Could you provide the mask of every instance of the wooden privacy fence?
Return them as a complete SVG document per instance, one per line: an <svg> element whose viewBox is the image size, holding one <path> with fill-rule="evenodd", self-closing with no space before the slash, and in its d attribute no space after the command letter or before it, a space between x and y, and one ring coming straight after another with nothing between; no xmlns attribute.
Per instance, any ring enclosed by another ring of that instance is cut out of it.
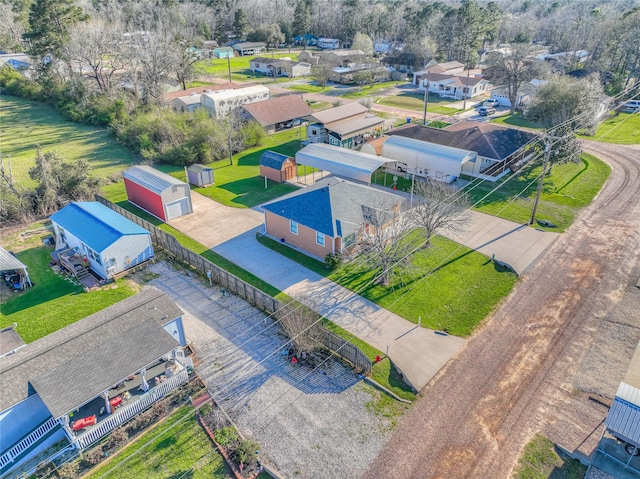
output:
<svg viewBox="0 0 640 479"><path fill-rule="evenodd" d="M198 254L180 245L175 237L129 211L113 203L100 195L95 195L96 200L150 232L152 241L155 246L165 251L174 258L180 260L189 265L207 278L245 300L254 306L270 314L276 313L283 305L280 301L247 283ZM356 346L332 332L326 329L320 339L325 347L349 362L357 369L366 374L371 372L371 362L365 354Z"/></svg>

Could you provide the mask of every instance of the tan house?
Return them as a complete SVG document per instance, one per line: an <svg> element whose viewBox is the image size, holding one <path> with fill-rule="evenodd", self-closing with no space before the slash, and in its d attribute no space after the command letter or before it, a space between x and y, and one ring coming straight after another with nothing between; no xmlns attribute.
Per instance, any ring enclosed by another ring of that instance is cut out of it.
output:
<svg viewBox="0 0 640 479"><path fill-rule="evenodd" d="M261 155L260 160L260 175L273 181L280 183L282 183L296 176L296 161L294 158L272 151L268 150Z"/></svg>
<svg viewBox="0 0 640 479"><path fill-rule="evenodd" d="M385 218L395 218L405 201L403 197L336 177L319 180L313 185L280 198L263 206L265 217L265 227L267 234L285 244L290 245L318 258L324 258L329 254L337 254L348 255L359 244L365 243L375 227L386 227L390 222Z"/></svg>
<svg viewBox="0 0 640 479"><path fill-rule="evenodd" d="M279 131L301 125L313 112L300 95L292 94L273 98L259 102L248 104L243 106L243 112L246 119L253 120L259 123L265 130L268 136Z"/></svg>
<svg viewBox="0 0 640 479"><path fill-rule="evenodd" d="M316 121L307 127L307 142L312 143L328 143L332 145L347 148L353 148L363 143L369 138L381 133L384 126L384 119L370 113L368 108L357 102L353 102L335 108L313 113L310 118Z"/></svg>

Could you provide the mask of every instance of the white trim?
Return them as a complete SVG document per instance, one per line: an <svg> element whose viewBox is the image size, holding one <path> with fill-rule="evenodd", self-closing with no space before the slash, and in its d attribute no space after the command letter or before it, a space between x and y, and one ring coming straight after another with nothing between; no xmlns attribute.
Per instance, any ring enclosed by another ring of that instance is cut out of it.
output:
<svg viewBox="0 0 640 479"><path fill-rule="evenodd" d="M325 245L325 239L326 235L323 233L316 231L316 244L317 244L324 247ZM320 243L319 239L321 236L322 240Z"/></svg>
<svg viewBox="0 0 640 479"><path fill-rule="evenodd" d="M289 220L289 228L291 233L297 235L298 235L299 227L299 226L298 222L291 220Z"/></svg>

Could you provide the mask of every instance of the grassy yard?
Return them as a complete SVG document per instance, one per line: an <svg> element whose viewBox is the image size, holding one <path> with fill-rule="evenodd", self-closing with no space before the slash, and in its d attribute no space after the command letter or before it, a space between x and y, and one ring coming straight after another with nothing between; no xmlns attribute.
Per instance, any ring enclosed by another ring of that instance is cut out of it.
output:
<svg viewBox="0 0 640 479"><path fill-rule="evenodd" d="M373 284L374 274L366 265L362 265L357 259L332 272L327 270L323 263L266 237L261 237L260 242L317 273L330 279L416 324L420 315L422 325L432 329L446 329L452 334L464 337L470 335L476 326L511 289L516 280L513 274L500 271L482 255L444 238L435 238L431 248L420 250L412 256L410 273L402 274L395 283L387 287Z"/></svg>
<svg viewBox="0 0 640 479"><path fill-rule="evenodd" d="M640 144L640 113L627 113L621 112L613 114L599 125L594 136L581 136L581 138L594 140L602 142L621 144Z"/></svg>
<svg viewBox="0 0 640 479"><path fill-rule="evenodd" d="M83 158L89 161L93 169L93 175L100 177L105 177L118 172L128 166L133 160L131 153L116 142L107 129L74 123L65 119L48 105L10 96L1 96L0 101L0 122L2 129L0 144L4 160L11 160L11 166L15 181L24 187L30 187L36 184L29 178L28 170L35 165L36 143L46 151L58 151L68 162Z"/></svg>
<svg viewBox="0 0 640 479"><path fill-rule="evenodd" d="M331 89L328 87L322 87L319 85L309 84L296 84L290 85L285 88L289 89L309 93L323 93Z"/></svg>
<svg viewBox="0 0 640 479"><path fill-rule="evenodd" d="M475 328L512 288L516 280L515 274L501 271L483 255L444 238L435 237L432 247L420 250L412 255L410 268L405 272L399 272L398 277L389 287L374 283L375 273L365 266L346 264L344 268L332 273L328 278L414 323L421 317L421 325L436 330L445 330L454 335L464 337L469 336Z"/></svg>
<svg viewBox="0 0 640 479"><path fill-rule="evenodd" d="M176 411L165 421L141 436L109 460L84 477L88 479L135 479L143 477L147 479L181 478L198 479L224 479L231 478L223 458L214 448L213 444L195 418L192 406L184 406Z"/></svg>
<svg viewBox="0 0 640 479"><path fill-rule="evenodd" d="M359 86L361 87L355 86L349 92L339 96L346 98L358 98L370 96L371 94L376 92L394 87L402 83L406 83L408 82L392 81L388 81L384 82L380 82L367 85Z"/></svg>
<svg viewBox="0 0 640 479"><path fill-rule="evenodd" d="M81 286L56 273L49 267L51 247L40 246L19 252L17 256L27 267L34 287L19 293L13 293L3 299L2 310L0 314L0 328L14 323L18 324L17 330L26 343L32 342L98 311L114 304L134 294L136 290L133 284L125 279L118 281L105 289L85 293Z"/></svg>
<svg viewBox="0 0 640 479"><path fill-rule="evenodd" d="M552 442L546 438L540 435L536 435L525 447L521 454L515 475L515 479L581 479L586 475L587 468L578 461L567 456L557 450Z"/></svg>
<svg viewBox="0 0 640 479"><path fill-rule="evenodd" d="M493 117L489 122L493 123L506 126L510 126L521 127L533 129L541 129L543 128L533 122L528 120L523 117L522 113L518 112L512 115L509 114L496 117Z"/></svg>
<svg viewBox="0 0 640 479"><path fill-rule="evenodd" d="M379 104L418 111L423 111L424 107L424 96L422 95L411 93L402 93L400 95L385 97L378 101ZM451 100L445 100L430 94L427 108L427 112L446 115L453 115L459 112L461 110L445 106L440 105L437 103L451 103Z"/></svg>
<svg viewBox="0 0 640 479"><path fill-rule="evenodd" d="M196 73L205 76L211 76L224 78L228 78L228 70L230 65L233 80L247 81L248 78L251 79L252 73L249 69L251 60L257 57L255 56L242 56L230 58L229 61L225 58L219 59L211 59L201 60L195 63L194 66ZM284 53L278 53L266 52L258 56L272 58L282 58L287 57L296 60L300 52ZM258 78L270 79L258 74Z"/></svg>
<svg viewBox="0 0 640 479"><path fill-rule="evenodd" d="M605 163L588 154L584 154L581 163L570 163L554 166L550 175L546 176L536 218L548 220L557 225L552 231L562 232L573 223L576 214L583 207L589 204L608 178L611 169ZM526 223L529 219L537 186L537 181L532 182L541 172L542 166L526 166L517 176L502 179L500 188L485 199L481 199L497 185L486 182L469 191L470 202L474 203L481 201L474 209L519 223ZM519 198L510 203L526 186L530 185Z"/></svg>

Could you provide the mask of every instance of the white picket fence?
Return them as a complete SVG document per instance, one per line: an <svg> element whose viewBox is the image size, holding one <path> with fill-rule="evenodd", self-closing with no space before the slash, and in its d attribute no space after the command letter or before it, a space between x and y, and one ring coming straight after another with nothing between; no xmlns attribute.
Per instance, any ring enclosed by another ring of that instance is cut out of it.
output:
<svg viewBox="0 0 640 479"><path fill-rule="evenodd" d="M0 457L0 467L4 467L14 461L18 456L41 438L57 425L58 421L53 418L51 418L45 422L15 445Z"/></svg>
<svg viewBox="0 0 640 479"><path fill-rule="evenodd" d="M84 449L95 442L114 429L127 421L150 406L169 392L177 388L188 381L188 374L185 368L178 373L165 381L150 389L134 403L120 408L106 419L102 421L90 430L77 437L77 444L80 449Z"/></svg>

